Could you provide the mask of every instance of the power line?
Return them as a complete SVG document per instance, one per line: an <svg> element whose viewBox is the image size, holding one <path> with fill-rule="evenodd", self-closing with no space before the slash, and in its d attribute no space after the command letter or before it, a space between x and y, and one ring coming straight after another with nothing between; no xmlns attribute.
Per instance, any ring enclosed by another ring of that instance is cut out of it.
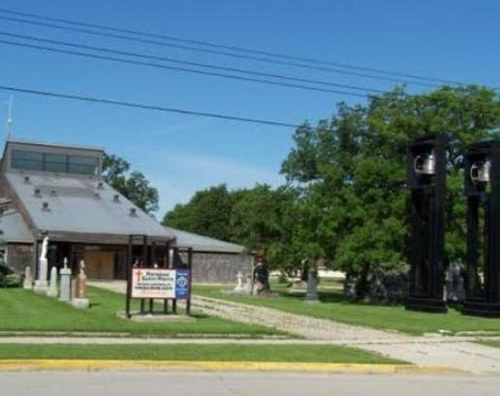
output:
<svg viewBox="0 0 500 396"><path fill-rule="evenodd" d="M41 22L27 20L19 18L0 16L0 19L32 25L41 26L66 31L70 31L110 38L131 41L145 44L149 44L174 48L220 55L237 58L282 65L297 67L305 69L322 71L327 72L373 79L392 82L409 84L430 87L436 87L439 85L397 78L386 77L352 71L335 69L331 67L316 66L307 64L275 59L270 59L254 56L201 48L193 47L177 44L120 35L121 34L99 32L72 26L70 27Z"/></svg>
<svg viewBox="0 0 500 396"><path fill-rule="evenodd" d="M265 84L299 89L313 91L339 94L365 98L367 95L350 92L296 84L246 77L221 73L198 70L181 67L171 66L149 62L138 61L107 56L87 53L70 50L60 49L38 45L10 41L0 39L0 44L15 46L51 52L67 54L90 58L130 64L185 72L224 78Z"/></svg>
<svg viewBox="0 0 500 396"><path fill-rule="evenodd" d="M174 58L160 56L156 56L147 54L117 50L111 48L91 46L63 41L49 39L31 36L17 34L9 32L0 31L0 35L28 40L53 44L70 47L107 53L136 57L146 59L159 60L165 62L187 65L205 68L235 72L245 74L267 77L283 80L302 82L306 83L337 87L375 93L384 93L385 91L381 90L331 82L293 77L292 76L270 73L259 72L252 70L229 67L223 67L210 64L181 60Z"/></svg>
<svg viewBox="0 0 500 396"><path fill-rule="evenodd" d="M77 95L54 92L37 90L10 86L0 85L0 90L34 95L88 102L111 105L148 110L177 113L181 114L201 116L206 117L226 120L244 122L272 126L292 128L296 128L300 125L283 122L236 116L216 113L204 112L146 104L121 101L103 98L99 98Z"/></svg>
<svg viewBox="0 0 500 396"><path fill-rule="evenodd" d="M280 53L219 44L206 41L187 39L168 35L148 33L148 32L113 27L99 24L89 23L73 20L52 17L0 8L0 12L8 14L21 16L36 19L86 27L113 32L126 33L131 35L154 38L190 44L200 45L220 49L266 56L280 59L284 59L344 68L395 76L437 83L441 83L458 85L462 85L465 83L446 79L433 78L425 76L386 70L343 63L326 61L322 60Z"/></svg>

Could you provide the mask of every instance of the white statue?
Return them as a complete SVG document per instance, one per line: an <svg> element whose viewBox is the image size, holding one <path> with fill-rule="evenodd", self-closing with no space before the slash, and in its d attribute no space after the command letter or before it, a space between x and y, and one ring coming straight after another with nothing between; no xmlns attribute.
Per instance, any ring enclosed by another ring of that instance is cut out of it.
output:
<svg viewBox="0 0 500 396"><path fill-rule="evenodd" d="M85 276L84 270L85 268L85 264L83 259L82 261L81 259L79 268L80 272L80 275Z"/></svg>
<svg viewBox="0 0 500 396"><path fill-rule="evenodd" d="M48 236L45 236L42 243L42 247L40 257L40 259L47 259L48 245L49 240Z"/></svg>

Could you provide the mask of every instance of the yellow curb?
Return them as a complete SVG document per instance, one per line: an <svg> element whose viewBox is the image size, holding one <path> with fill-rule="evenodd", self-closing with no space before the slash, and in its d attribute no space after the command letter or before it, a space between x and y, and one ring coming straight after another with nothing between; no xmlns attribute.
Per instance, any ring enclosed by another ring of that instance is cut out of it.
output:
<svg viewBox="0 0 500 396"><path fill-rule="evenodd" d="M50 359L32 359L28 360L14 359L0 360L0 371L47 370L86 370L90 371L109 370L131 370L135 369L158 370L189 370L212 371L289 371L343 373L363 373L386 374L411 373L442 374L465 373L461 370L445 366L433 366L427 365L421 366L406 364L399 365L391 364L353 364L331 363L298 363L276 362L248 362L238 361L234 362L204 361L170 361L134 360L72 360Z"/></svg>

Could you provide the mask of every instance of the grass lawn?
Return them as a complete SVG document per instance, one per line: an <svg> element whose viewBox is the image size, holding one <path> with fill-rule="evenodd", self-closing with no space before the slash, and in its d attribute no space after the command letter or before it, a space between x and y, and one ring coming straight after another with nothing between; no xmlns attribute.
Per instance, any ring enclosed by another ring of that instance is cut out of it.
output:
<svg viewBox="0 0 500 396"><path fill-rule="evenodd" d="M304 303L304 293L291 293L282 285L272 285L272 289L280 295L276 298L272 298L245 296L238 296L221 293L222 287L195 285L195 294L273 308L292 313L305 315L374 328L395 330L411 334L421 334L427 332L436 332L443 330L453 333L464 331L495 331L500 333L500 319L482 318L462 315L458 310L450 308L448 314L434 314L411 311L406 311L402 305L390 306L380 306L364 303L351 303L343 301L341 291L332 289L319 289L320 304Z"/></svg>
<svg viewBox="0 0 500 396"><path fill-rule="evenodd" d="M377 354L350 347L323 345L236 345L232 344L222 345L208 344L198 345L186 344L164 345L66 345L59 344L48 345L0 344L0 359L81 359L144 360L209 361L248 361L271 362L309 362L332 363L396 364L405 362L389 359Z"/></svg>
<svg viewBox="0 0 500 396"><path fill-rule="evenodd" d="M124 295L96 288L89 288L88 295L92 306L86 310L80 310L60 301L21 289L0 289L0 331L61 332L98 332L127 333L131 335L148 335L172 337L193 336L216 336L239 335L243 337L261 337L267 335L284 334L275 330L256 325L246 325L218 318L195 314L196 322L190 323L175 321L159 323L140 323L118 318L116 312L124 310L125 300Z"/></svg>
<svg viewBox="0 0 500 396"><path fill-rule="evenodd" d="M483 345L499 348L500 348L500 340L481 340L479 343Z"/></svg>

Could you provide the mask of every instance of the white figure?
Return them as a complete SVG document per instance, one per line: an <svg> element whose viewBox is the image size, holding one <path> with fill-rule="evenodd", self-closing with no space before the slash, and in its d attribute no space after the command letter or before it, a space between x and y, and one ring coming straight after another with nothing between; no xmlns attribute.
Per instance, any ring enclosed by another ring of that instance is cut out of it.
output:
<svg viewBox="0 0 500 396"><path fill-rule="evenodd" d="M45 236L42 243L42 247L40 256L40 260L45 259L47 259L48 245L49 240L48 236Z"/></svg>

